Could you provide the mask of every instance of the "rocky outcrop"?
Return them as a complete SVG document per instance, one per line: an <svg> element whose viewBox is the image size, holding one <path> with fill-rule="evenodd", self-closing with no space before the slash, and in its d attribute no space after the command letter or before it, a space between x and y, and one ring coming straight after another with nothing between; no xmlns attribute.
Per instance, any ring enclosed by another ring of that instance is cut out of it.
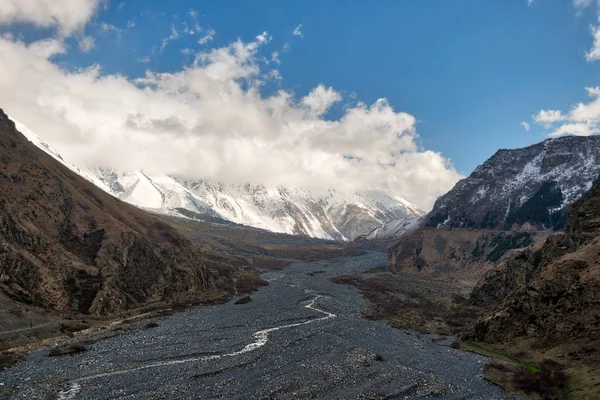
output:
<svg viewBox="0 0 600 400"><path fill-rule="evenodd" d="M197 297L216 295L223 290L214 282L223 282L193 246L171 227L148 214L107 194L76 174L29 142L17 131L13 122L0 110L0 290L15 300L57 310L87 313L111 314L159 301L169 301L182 296Z"/></svg>
<svg viewBox="0 0 600 400"><path fill-rule="evenodd" d="M534 337L545 343L559 343L574 337L600 337L600 183L596 183L592 190L570 208L569 215L563 234L551 236L543 243L519 252L490 272L479 283L471 295L471 303L490 309L489 314L477 322L473 329L467 336L477 340L492 342L507 341L522 337Z"/></svg>

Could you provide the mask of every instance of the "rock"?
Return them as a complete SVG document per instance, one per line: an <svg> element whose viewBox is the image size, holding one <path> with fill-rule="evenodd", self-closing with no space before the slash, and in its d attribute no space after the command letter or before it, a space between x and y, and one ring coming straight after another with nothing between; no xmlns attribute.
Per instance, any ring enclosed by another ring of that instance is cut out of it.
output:
<svg viewBox="0 0 600 400"><path fill-rule="evenodd" d="M244 296L237 300L234 304L238 305L243 304L247 304L251 302L252 300L250 296Z"/></svg>

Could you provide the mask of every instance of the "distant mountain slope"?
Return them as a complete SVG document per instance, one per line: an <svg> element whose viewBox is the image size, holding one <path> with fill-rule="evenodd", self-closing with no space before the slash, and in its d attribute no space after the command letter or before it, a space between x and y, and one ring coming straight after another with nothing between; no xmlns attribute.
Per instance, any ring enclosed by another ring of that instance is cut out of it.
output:
<svg viewBox="0 0 600 400"><path fill-rule="evenodd" d="M469 336L477 340L493 342L512 340L525 337L539 339L538 343L554 346L573 341L581 336L597 341L600 337L600 267L599 263L600 245L600 181L593 189L570 208L568 220L563 234L550 236L543 244L518 252L485 276L471 294L471 300L474 304L489 308L490 313L479 321Z"/></svg>
<svg viewBox="0 0 600 400"><path fill-rule="evenodd" d="M395 219L382 226L375 229L366 235L363 236L363 239L376 241L379 240L398 240L421 226L426 219L426 216L419 216L415 217L406 217Z"/></svg>
<svg viewBox="0 0 600 400"><path fill-rule="evenodd" d="M501 150L480 166L469 177L459 181L452 190L438 199L422 225L404 236L389 249L388 258L395 271L420 274L475 283L510 250L525 247L532 243L543 239L554 229L560 229L565 223L567 205L577 200L590 188L600 172L600 136L585 137L567 137L548 140L526 148L513 150Z"/></svg>
<svg viewBox="0 0 600 400"><path fill-rule="evenodd" d="M561 228L566 218L564 207L574 202L589 190L600 172L600 136L580 137L570 136L547 140L525 148L513 150L501 150L480 166L468 177L458 182L453 189L437 200L428 218L428 225L433 226L443 225L448 226L499 229L519 229L525 225L538 229Z"/></svg>
<svg viewBox="0 0 600 400"><path fill-rule="evenodd" d="M181 208L201 214L211 215L236 223L282 233L307 235L312 237L337 240L350 240L391 220L400 217L421 215L422 213L417 207L401 199L389 197L382 193L373 191L361 193L343 193L331 190L325 195L316 195L309 191L296 188L270 187L264 185L240 184L223 184L203 180L191 181L168 176L149 176L141 172L126 173L98 168L91 171L95 174L93 179L100 180L111 193L123 200L142 207L158 210L176 209Z"/></svg>
<svg viewBox="0 0 600 400"><path fill-rule="evenodd" d="M179 209L187 210L211 218L219 218L236 223L282 233L306 235L317 238L337 240L351 240L397 218L420 216L424 214L416 206L401 198L394 198L378 191L367 191L360 193L344 193L331 189L325 194L313 194L310 190L247 184L243 185L225 184L201 180L191 181L165 175L150 176L141 171L124 172L105 168L78 168L62 159L60 155L34 133L17 122L19 128L33 143L71 169L99 187L122 200L140 207L160 212L168 212Z"/></svg>
<svg viewBox="0 0 600 400"><path fill-rule="evenodd" d="M12 299L62 311L75 311L85 313L110 314L158 301L166 301L184 297L202 298L222 294L222 287L229 288L228 280L206 265L201 254L187 240L168 225L149 214L110 196L57 161L58 155L48 156L17 131L13 122L0 110L0 290ZM38 140L37 146L45 147L43 142ZM44 151L52 152L47 146Z"/></svg>

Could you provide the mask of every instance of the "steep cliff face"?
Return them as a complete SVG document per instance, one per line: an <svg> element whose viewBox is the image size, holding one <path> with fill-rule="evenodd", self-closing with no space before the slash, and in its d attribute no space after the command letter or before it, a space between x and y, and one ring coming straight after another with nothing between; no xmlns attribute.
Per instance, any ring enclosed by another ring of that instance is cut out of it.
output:
<svg viewBox="0 0 600 400"><path fill-rule="evenodd" d="M0 109L0 290L16 300L63 311L109 314L140 306L151 302L169 300L182 296L202 296L220 291L215 282L224 281L206 266L201 256L194 247L171 227L148 214L107 194L76 174L36 147L17 131L13 122Z"/></svg>
<svg viewBox="0 0 600 400"><path fill-rule="evenodd" d="M475 304L492 310L488 316L478 321L469 336L477 340L493 342L510 340L521 337L534 337L548 343L559 343L569 338L580 337L600 337L600 182L595 184L592 190L571 206L563 234L551 236L543 243L519 252L490 272L479 283L471 295L471 301Z"/></svg>

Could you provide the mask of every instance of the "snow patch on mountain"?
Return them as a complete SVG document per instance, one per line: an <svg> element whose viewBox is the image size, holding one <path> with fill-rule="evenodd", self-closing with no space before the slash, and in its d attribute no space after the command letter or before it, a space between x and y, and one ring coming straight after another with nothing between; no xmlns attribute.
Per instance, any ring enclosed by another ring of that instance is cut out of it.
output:
<svg viewBox="0 0 600 400"><path fill-rule="evenodd" d="M517 213L522 206L548 184L556 185L563 199L548 207L549 214L558 211L577 200L592 187L600 172L600 136L578 137L571 136L552 139L521 149L509 150L500 150L472 173L469 177L458 182L452 190L438 199L429 215L431 226L448 224L484 228L506 228L506 222L512 213Z"/></svg>
<svg viewBox="0 0 600 400"><path fill-rule="evenodd" d="M380 227L375 229L365 236L365 239L370 240L387 240L392 239L396 240L400 239L409 233L415 230L424 224L425 218L424 216L418 216L416 217L405 217L393 220Z"/></svg>

